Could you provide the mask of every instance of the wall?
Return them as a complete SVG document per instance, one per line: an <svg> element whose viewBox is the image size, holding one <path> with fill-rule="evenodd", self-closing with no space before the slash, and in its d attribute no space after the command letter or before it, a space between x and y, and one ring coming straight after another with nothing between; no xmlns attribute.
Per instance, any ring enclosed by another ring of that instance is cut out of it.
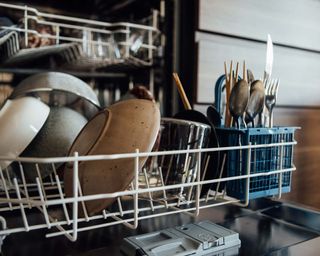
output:
<svg viewBox="0 0 320 256"><path fill-rule="evenodd" d="M223 73L223 61L241 61L246 60L247 67L251 69L257 78L262 77L265 65L266 43L267 33L271 34L274 45L274 61L272 77L281 79L278 97L278 103L275 113L275 124L289 126L300 126L301 130L296 133L296 138L299 144L295 149L295 162L297 169L293 176L292 192L286 195L285 199L312 206L320 209L320 186L317 185L320 180L320 174L319 170L320 164L318 157L320 149L320 119L320 18L318 14L320 10L320 2L312 0L271 0L267 1L247 0L199 0L197 25L195 38L197 50L196 86L194 93L195 108L204 110L206 106L214 101L214 84L219 75Z"/></svg>

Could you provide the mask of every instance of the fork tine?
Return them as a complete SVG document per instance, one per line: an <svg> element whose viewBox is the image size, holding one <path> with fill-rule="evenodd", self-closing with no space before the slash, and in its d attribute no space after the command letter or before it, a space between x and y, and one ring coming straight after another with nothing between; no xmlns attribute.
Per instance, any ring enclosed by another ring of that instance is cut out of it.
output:
<svg viewBox="0 0 320 256"><path fill-rule="evenodd" d="M271 84L272 86L272 81L271 77L268 76L266 82L269 93L270 92Z"/></svg>
<svg viewBox="0 0 320 256"><path fill-rule="evenodd" d="M278 79L275 79L274 84L272 90L273 88L272 93L272 95L276 95L277 90L278 86Z"/></svg>
<svg viewBox="0 0 320 256"><path fill-rule="evenodd" d="M276 96L278 93L278 91L280 83L280 79L278 79L277 82L275 93Z"/></svg>
<svg viewBox="0 0 320 256"><path fill-rule="evenodd" d="M273 95L273 90L275 82L275 79L272 79L270 83L269 92L268 94L271 95Z"/></svg>
<svg viewBox="0 0 320 256"><path fill-rule="evenodd" d="M267 89L267 95L270 95L271 94L272 84L272 79L268 79L267 82L267 86L266 91Z"/></svg>

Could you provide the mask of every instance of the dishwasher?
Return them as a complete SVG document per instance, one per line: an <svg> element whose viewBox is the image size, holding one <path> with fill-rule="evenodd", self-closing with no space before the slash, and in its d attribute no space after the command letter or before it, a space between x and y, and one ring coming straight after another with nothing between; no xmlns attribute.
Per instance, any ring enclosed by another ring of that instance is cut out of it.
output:
<svg viewBox="0 0 320 256"><path fill-rule="evenodd" d="M47 57L61 67L58 71L68 70L76 76L89 77L84 70L95 70L90 74L98 78L105 75L96 70L108 68L107 78L121 79L124 75L113 70L143 70L143 75L152 94L156 94L156 99L138 101L127 95L128 101L120 101L123 91L117 86L109 90L95 89L95 96L89 97L90 92L85 92L85 100L94 106L93 110L81 112L89 122L80 126L83 130L76 136L67 156L34 157L26 155L8 156L2 148L0 171L1 189L0 220L1 253L5 255L162 255L172 247L171 255L175 251L177 255L278 255L298 255L316 246L320 230L319 221L320 215L315 211L281 201L281 195L291 191L292 172L296 170L293 162L296 127L213 127L207 124L179 119L162 117L165 88L155 86L154 56L161 53L163 38L157 26L159 14L156 10L148 19L149 25L121 22L105 22L38 11L33 7L0 3L0 7L20 12L22 23L18 26L8 24L2 27L3 31L0 48L5 72L21 64L30 65L30 61ZM18 85L26 92L38 122L42 115L48 116L48 110L33 99L39 98L49 104L54 103L50 111L62 104L82 111L87 107L71 97L62 98L65 84L75 78L62 74L54 74L60 85L32 92L27 90L42 79L50 84L50 76L33 80L28 78ZM133 89L134 75L129 75L129 81L125 80L129 89ZM12 144L23 132L17 128L16 136L8 137ZM35 48L29 46L40 38L45 44ZM100 170L113 170L111 175L103 176ZM71 114L67 122L72 125L77 118ZM156 244L149 254L141 250ZM30 115L24 114L29 118L20 118L19 122L30 122ZM19 99L23 99L17 90L12 94ZM39 152L47 151L46 140ZM29 105L19 100L26 112ZM71 86L77 96L83 92ZM114 153L114 148L120 145L122 151ZM60 140L54 139L52 143L61 145ZM65 129L68 124L62 123L58 125ZM213 135L216 144L209 143ZM228 242L234 250L227 250ZM49 97L47 92L57 90Z"/></svg>

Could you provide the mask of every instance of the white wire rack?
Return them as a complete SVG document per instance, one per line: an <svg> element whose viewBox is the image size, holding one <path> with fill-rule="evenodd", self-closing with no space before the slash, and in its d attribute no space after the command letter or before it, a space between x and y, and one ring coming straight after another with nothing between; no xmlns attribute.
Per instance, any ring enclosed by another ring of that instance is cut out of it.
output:
<svg viewBox="0 0 320 256"><path fill-rule="evenodd" d="M2 26L0 29L17 32L19 36L19 44L14 47L15 51L13 55L12 49L9 49L11 58L6 59L8 64L26 60L27 57L34 57L34 54L45 55L62 52L59 46L63 44L69 48L63 52L64 60L69 62L65 64L75 68L84 67L101 67L110 65L127 63L139 66L144 65L152 65L153 53L157 48L156 43L156 39L159 34L157 27L157 13L152 14L150 25L143 25L124 22L111 23L92 20L41 12L34 8L23 6L4 3L0 3L0 8L7 8L21 14L21 24L14 26ZM31 37L38 40L47 40L45 45L32 46L30 42ZM29 47L38 47L32 49Z"/></svg>
<svg viewBox="0 0 320 256"><path fill-rule="evenodd" d="M248 205L250 198L249 188L250 180L259 177L278 176L278 197L281 197L282 189L282 179L283 175L290 173L296 169L292 161L289 167L282 164L286 148L292 148L297 142L293 141L267 144L200 149L168 151L145 153L138 150L134 153L108 155L80 156L76 153L72 157L52 158L19 158L13 159L18 169L14 172L10 167L0 171L1 190L0 205L0 219L2 226L0 233L2 237L19 232L25 232L38 229L48 229L47 237L52 237L64 235L72 241L76 241L79 232L121 224L133 229L138 227L139 221L160 216L184 213L196 216L203 209L233 203ZM132 170L134 177L131 184L126 190L103 194L86 195L82 194L81 184L78 179L79 162L86 161L106 161L116 159L128 159L132 159ZM209 153L219 151L223 154L237 150L247 153L247 168L241 175L233 176L223 176L213 179L204 179L206 172L213 171L208 169ZM195 172L191 179L171 185L165 183L160 158L166 156L178 156L176 155L196 157ZM277 168L272 171L268 170L254 174L250 168L255 165L251 158L255 151L262 150L268 150L268 148L278 148L276 158L278 163ZM204 194L202 192L203 186L236 180L244 180L246 184L246 195L244 200L228 197L224 191L209 191ZM58 162L73 162L73 181L72 186L73 196L67 198L64 192L64 184L55 167ZM92 200L114 198L114 204L93 216L89 216L86 210L86 202ZM34 182L27 182L23 166L24 163L33 163L36 167L39 175ZM151 169L139 168L139 157L151 157L154 161ZM41 178L40 174L42 166L47 166L52 169L52 175L46 179ZM6 220L7 213L14 213L21 216L20 222L10 223ZM36 212L40 215L36 223L29 217ZM9 157L0 157L0 161L9 160Z"/></svg>

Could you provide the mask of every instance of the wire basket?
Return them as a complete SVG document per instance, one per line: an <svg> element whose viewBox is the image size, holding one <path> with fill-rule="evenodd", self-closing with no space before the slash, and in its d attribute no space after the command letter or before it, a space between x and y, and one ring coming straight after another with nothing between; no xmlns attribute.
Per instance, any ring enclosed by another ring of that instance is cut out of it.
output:
<svg viewBox="0 0 320 256"><path fill-rule="evenodd" d="M228 177L250 174L252 175L262 173L266 173L277 170L282 169L292 168L293 164L293 145L271 145L277 143L294 141L294 133L298 127L276 127L274 128L248 128L244 129L222 128L217 129L218 134L222 146L227 146L260 145L267 144L272 147L262 147L250 149L246 149L232 150L227 152L226 171ZM250 199L271 196L278 194L290 192L291 184L291 171L281 173L276 173L264 176L251 177L250 180L244 179L233 180L226 183L227 193L228 195L241 200L245 199L246 195L246 187L249 186L249 195Z"/></svg>
<svg viewBox="0 0 320 256"><path fill-rule="evenodd" d="M141 152L117 154L80 156L75 152L74 156L47 158L13 158L0 156L0 161L12 161L11 165L4 169L0 169L0 242L8 235L20 232L26 232L39 229L47 229L46 238L64 235L71 241L76 241L80 232L122 224L132 229L136 229L140 220L183 213L197 217L202 209L235 203L245 206L249 205L249 200L256 196L252 184L250 190L243 184L249 184L269 176L277 178L276 184L280 184L282 189L278 189L279 197L290 186L291 178L291 172L296 169L292 162L292 150L296 142L292 136L296 128L276 128L274 129L261 129L261 131L269 130L269 134L274 140L281 141L276 143L264 141L264 144L244 145L247 140L255 141L251 136L262 137L266 135L250 129L250 136L248 137L248 131L226 130L221 129L217 131L228 137L235 146L151 152ZM133 180L127 188L123 190L106 193L89 194L84 191L83 183L79 178L79 171L85 162L99 161L105 163L117 159L130 159L132 166L129 171L134 174ZM165 184L161 161L164 156L177 156L196 157L195 177L189 180L184 180L176 184ZM208 157L207 153L220 151L224 155L228 155L228 177L223 177L206 179L204 173L213 171L207 168ZM245 198L244 202L237 198L233 198L217 191L213 196L210 189L206 194L202 194L205 185L211 186L218 183L228 183L228 193ZM87 210L87 203L96 200L110 200L114 203L92 215ZM275 161L266 161L265 165L272 163L272 170L265 167L258 173L248 173L248 169L253 169L261 164L262 157L255 157L258 153L262 155L267 153L274 155ZM37 171L37 177L31 181L26 178L25 163L32 163ZM152 162L154 166L151 171L139 165L139 159L147 157L155 158ZM71 182L66 183L63 177L62 166L73 166L69 169L73 174ZM239 173L236 168L239 164L239 150L241 154L241 169L247 171ZM41 174L45 170L51 170L51 174L47 177L43 178ZM269 196L274 191L268 187L267 192L258 192ZM252 158L249 165L245 165L245 157ZM243 145L239 146L235 141L240 137ZM72 189L72 195L66 195L66 189ZM243 189L243 194L239 194L239 186ZM232 189L232 184L237 185L236 189ZM175 192L182 191L181 196ZM230 173L233 165L234 173ZM172 193L178 196L171 197Z"/></svg>
<svg viewBox="0 0 320 256"><path fill-rule="evenodd" d="M0 7L5 11L14 11L20 19L19 24L9 26L0 26L0 30L4 33L10 32L14 32L18 39L6 44L6 48L1 47L1 39L0 42L0 55L5 57L4 66L13 66L24 64L30 60L39 57L55 57L58 63L61 58L66 67L73 69L90 68L97 68L121 64L133 64L138 67L152 65L154 54L158 48L158 37L160 32L157 28L157 19L155 14L152 15L152 24L147 25L124 22L116 22L112 23L42 12L34 8L26 6L10 4L0 2Z"/></svg>

